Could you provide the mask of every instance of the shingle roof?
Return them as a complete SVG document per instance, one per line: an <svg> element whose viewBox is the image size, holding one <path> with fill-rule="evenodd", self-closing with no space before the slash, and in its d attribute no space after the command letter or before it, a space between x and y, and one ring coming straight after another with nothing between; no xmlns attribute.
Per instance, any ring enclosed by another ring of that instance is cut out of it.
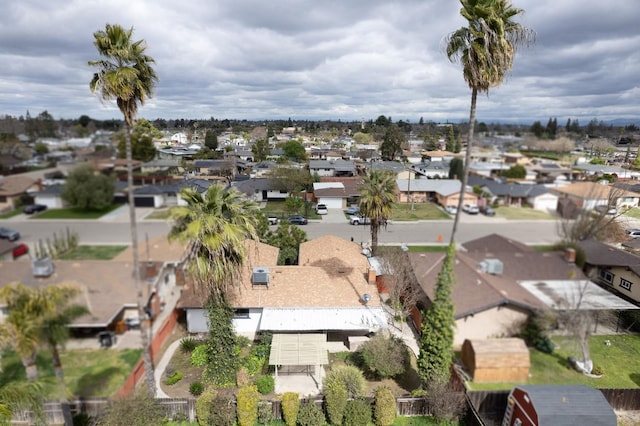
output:
<svg viewBox="0 0 640 426"><path fill-rule="evenodd" d="M640 275L640 257L624 250L621 250L604 243L594 240L586 240L578 242L578 246L584 251L586 257L585 262L592 265L605 266L619 266L628 267L637 274Z"/></svg>
<svg viewBox="0 0 640 426"><path fill-rule="evenodd" d="M446 196L460 192L461 188L461 182L456 179L397 179L396 181L398 188L401 192L413 191L418 192L434 192Z"/></svg>
<svg viewBox="0 0 640 426"><path fill-rule="evenodd" d="M0 177L0 195L5 196L13 196L18 195L25 192L32 186L36 183L36 180L28 176L16 175Z"/></svg>

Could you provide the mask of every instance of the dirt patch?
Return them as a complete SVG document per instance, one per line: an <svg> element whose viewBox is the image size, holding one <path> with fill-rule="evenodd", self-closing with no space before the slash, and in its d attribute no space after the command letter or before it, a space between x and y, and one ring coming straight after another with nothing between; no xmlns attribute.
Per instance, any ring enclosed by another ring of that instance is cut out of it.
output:
<svg viewBox="0 0 640 426"><path fill-rule="evenodd" d="M189 387L193 381L201 381L203 367L196 367L190 364L190 353L183 353L178 347L162 376L162 381L160 384L161 389L170 397L175 398L191 398L195 397L189 392ZM183 375L182 379L172 385L167 385L165 382L173 371L180 371Z"/></svg>

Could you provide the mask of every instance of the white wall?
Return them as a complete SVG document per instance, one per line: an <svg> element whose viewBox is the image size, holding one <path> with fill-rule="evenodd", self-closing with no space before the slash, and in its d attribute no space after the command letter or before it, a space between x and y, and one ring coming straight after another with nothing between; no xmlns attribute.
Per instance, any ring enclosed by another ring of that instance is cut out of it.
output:
<svg viewBox="0 0 640 426"><path fill-rule="evenodd" d="M532 197L526 201L532 205L534 209L544 211L556 211L558 202L558 197L552 194L546 193L548 194L543 194L537 197Z"/></svg>
<svg viewBox="0 0 640 426"><path fill-rule="evenodd" d="M235 317L232 322L235 332L239 335L247 337L253 339L255 335L260 329L260 322L262 314L262 308L253 308L249 310L249 318L243 318Z"/></svg>
<svg viewBox="0 0 640 426"><path fill-rule="evenodd" d="M457 320L454 338L454 347L459 348L463 343L465 339L485 339L512 335L519 330L518 326L524 322L529 315L524 312L508 306L497 307L463 318Z"/></svg>

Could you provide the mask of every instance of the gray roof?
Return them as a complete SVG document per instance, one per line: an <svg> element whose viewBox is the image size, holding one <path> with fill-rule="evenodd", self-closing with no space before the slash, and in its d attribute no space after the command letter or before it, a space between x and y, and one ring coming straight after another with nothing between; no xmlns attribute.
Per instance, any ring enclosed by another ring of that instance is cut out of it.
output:
<svg viewBox="0 0 640 426"><path fill-rule="evenodd" d="M388 170L392 171L397 174L405 170L405 166L401 163L397 161L376 161L367 164L366 168L369 168L375 170Z"/></svg>
<svg viewBox="0 0 640 426"><path fill-rule="evenodd" d="M594 240L585 240L578 242L578 246L582 249L586 256L585 260L587 264L601 266L618 266L627 267L640 276L640 257L624 250L621 250L604 243Z"/></svg>
<svg viewBox="0 0 640 426"><path fill-rule="evenodd" d="M231 183L231 186L235 188L239 191L247 195L253 195L256 191L271 190L272 186L270 179L264 178L252 178L245 180L235 181Z"/></svg>
<svg viewBox="0 0 640 426"><path fill-rule="evenodd" d="M409 190L413 192L434 192L446 196L460 192L461 188L461 182L456 179L397 179L396 181L398 188L401 192L408 192Z"/></svg>
<svg viewBox="0 0 640 426"><path fill-rule="evenodd" d="M340 159L336 160L309 160L309 169L332 169L342 171L355 171L355 163L350 160L345 160Z"/></svg>
<svg viewBox="0 0 640 426"><path fill-rule="evenodd" d="M549 189L545 185L539 184L527 184L507 183L485 178L475 175L470 175L468 179L468 185L473 186L478 186L485 189L495 196L505 196L526 198L533 197L548 193Z"/></svg>
<svg viewBox="0 0 640 426"><path fill-rule="evenodd" d="M35 193L34 195L37 196L48 195L52 195L57 196L61 194L64 188L64 185L58 184L56 185L52 185L47 187L42 190Z"/></svg>
<svg viewBox="0 0 640 426"><path fill-rule="evenodd" d="M600 390L582 385L531 385L529 386L518 386L514 389L520 389L527 393L538 416L538 425L567 426L581 425L598 426L617 426L616 414Z"/></svg>

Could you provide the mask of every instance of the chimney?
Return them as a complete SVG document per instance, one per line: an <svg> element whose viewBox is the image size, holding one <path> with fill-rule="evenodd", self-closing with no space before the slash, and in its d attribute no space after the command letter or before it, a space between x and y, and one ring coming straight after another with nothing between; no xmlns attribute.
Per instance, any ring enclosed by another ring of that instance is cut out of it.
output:
<svg viewBox="0 0 640 426"><path fill-rule="evenodd" d="M145 279L149 280L157 276L158 272L157 264L156 263L152 261L147 261L145 267Z"/></svg>
<svg viewBox="0 0 640 426"><path fill-rule="evenodd" d="M575 248L567 247L564 253L565 261L569 263L575 263L576 257L576 252Z"/></svg>
<svg viewBox="0 0 640 426"><path fill-rule="evenodd" d="M372 285L376 285L376 276L377 278L376 270L374 269L369 269L368 272L368 284Z"/></svg>

